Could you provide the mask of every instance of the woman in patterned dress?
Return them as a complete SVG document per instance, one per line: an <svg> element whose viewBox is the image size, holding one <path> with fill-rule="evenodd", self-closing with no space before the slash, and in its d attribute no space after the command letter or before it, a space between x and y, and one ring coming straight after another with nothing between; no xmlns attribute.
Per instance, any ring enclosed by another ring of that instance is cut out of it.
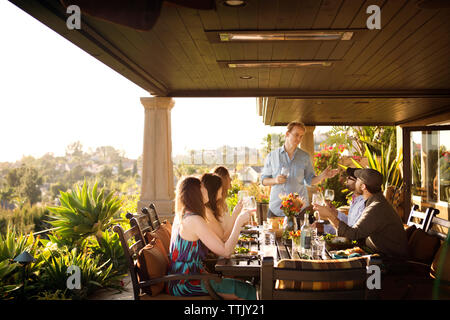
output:
<svg viewBox="0 0 450 320"><path fill-rule="evenodd" d="M237 218L230 236L225 242L213 231L209 228L205 218L205 205L209 200L207 191L198 178L188 177L180 181L177 189L176 204L176 213L178 217L178 227L171 232L176 234L170 248L169 261L170 259L168 274L196 274L207 273L202 262L209 250L220 256L228 257L233 253L239 237L241 227L249 221L250 215L247 211L241 213ZM256 299L256 289L248 283L234 279L224 279L219 283L210 280L210 284L217 293L226 299ZM177 296L188 296L209 295L201 280L175 280L168 283L168 293Z"/></svg>

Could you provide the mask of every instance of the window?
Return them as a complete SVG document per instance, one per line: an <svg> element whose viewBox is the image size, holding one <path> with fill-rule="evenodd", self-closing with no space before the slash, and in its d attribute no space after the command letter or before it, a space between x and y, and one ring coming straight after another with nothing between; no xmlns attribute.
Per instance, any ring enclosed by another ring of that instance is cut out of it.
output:
<svg viewBox="0 0 450 320"><path fill-rule="evenodd" d="M412 195L421 197L422 202L436 202L441 201L446 202L450 202L450 130L443 130L441 131L415 131L411 132L411 158L412 180Z"/></svg>

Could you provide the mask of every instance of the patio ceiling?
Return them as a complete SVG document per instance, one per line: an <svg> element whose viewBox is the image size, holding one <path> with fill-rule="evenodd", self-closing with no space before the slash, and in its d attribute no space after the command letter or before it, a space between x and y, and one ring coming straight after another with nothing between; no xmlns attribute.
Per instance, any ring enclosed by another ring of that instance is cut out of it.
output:
<svg viewBox="0 0 450 320"><path fill-rule="evenodd" d="M216 1L216 10L197 10L164 2L155 25L148 31L141 31L82 13L81 30L70 30L66 27L67 11L59 0L9 0L76 45L153 95L175 97L263 97L257 101L265 124L282 125L292 120L300 120L310 125L357 124L400 125L416 124L419 120L425 124L450 120L450 40L450 9L447 1L441 0L321 0L247 0L245 7L233 8L225 6L222 1ZM281 31L286 32L310 30L331 31L341 30L354 32L350 40L323 40L259 42L220 42L219 31L243 31ZM282 62L317 61L331 62L331 66L297 67L227 67L230 63L270 61ZM367 9L371 4L381 7L381 30L366 29Z"/></svg>

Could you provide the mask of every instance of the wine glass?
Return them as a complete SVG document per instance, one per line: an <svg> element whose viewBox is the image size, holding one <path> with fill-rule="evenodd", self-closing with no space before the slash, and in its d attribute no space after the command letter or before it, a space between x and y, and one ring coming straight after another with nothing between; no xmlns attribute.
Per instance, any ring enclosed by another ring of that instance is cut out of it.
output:
<svg viewBox="0 0 450 320"><path fill-rule="evenodd" d="M248 192L246 191L238 191L238 200L243 200L248 197Z"/></svg>
<svg viewBox="0 0 450 320"><path fill-rule="evenodd" d="M280 174L286 177L286 180L289 176L289 169L290 168L282 166L284 167L281 168L281 172ZM286 181L283 185L283 192L286 193L286 185L287 179Z"/></svg>
<svg viewBox="0 0 450 320"><path fill-rule="evenodd" d="M330 189L326 189L325 192L325 200L331 201L330 202L334 200L334 196L335 196L334 190Z"/></svg>
<svg viewBox="0 0 450 320"><path fill-rule="evenodd" d="M258 221L256 216L257 206L256 200L254 196L249 196L244 198L244 204L243 209L251 212L251 225L258 225Z"/></svg>
<svg viewBox="0 0 450 320"><path fill-rule="evenodd" d="M289 176L289 168L285 167L282 167L281 170L281 175L287 176L286 177L287 179Z"/></svg>
<svg viewBox="0 0 450 320"><path fill-rule="evenodd" d="M314 204L321 205L321 206L325 205L325 202L323 197L321 193L314 193L312 196L312 204ZM314 214L317 219L316 223L324 223L324 220L320 220L320 216L318 211L315 211Z"/></svg>

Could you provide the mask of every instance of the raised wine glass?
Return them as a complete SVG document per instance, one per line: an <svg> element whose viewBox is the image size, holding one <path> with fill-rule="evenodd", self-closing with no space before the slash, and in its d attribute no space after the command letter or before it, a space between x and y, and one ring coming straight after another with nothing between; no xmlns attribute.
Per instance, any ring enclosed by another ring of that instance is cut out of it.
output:
<svg viewBox="0 0 450 320"><path fill-rule="evenodd" d="M312 196L312 204L315 204L323 206L325 203L324 199L321 193L314 193ZM318 211L316 211L315 210L314 215L316 218L316 222L319 223L324 223L325 221L320 219L320 216Z"/></svg>
<svg viewBox="0 0 450 320"><path fill-rule="evenodd" d="M325 192L325 200L331 201L330 202L334 200L334 196L335 196L334 190L330 189L326 189Z"/></svg>
<svg viewBox="0 0 450 320"><path fill-rule="evenodd" d="M258 225L258 221L256 216L257 206L256 200L254 196L249 196L244 198L244 204L243 209L251 212L251 225L256 226L254 225Z"/></svg>

